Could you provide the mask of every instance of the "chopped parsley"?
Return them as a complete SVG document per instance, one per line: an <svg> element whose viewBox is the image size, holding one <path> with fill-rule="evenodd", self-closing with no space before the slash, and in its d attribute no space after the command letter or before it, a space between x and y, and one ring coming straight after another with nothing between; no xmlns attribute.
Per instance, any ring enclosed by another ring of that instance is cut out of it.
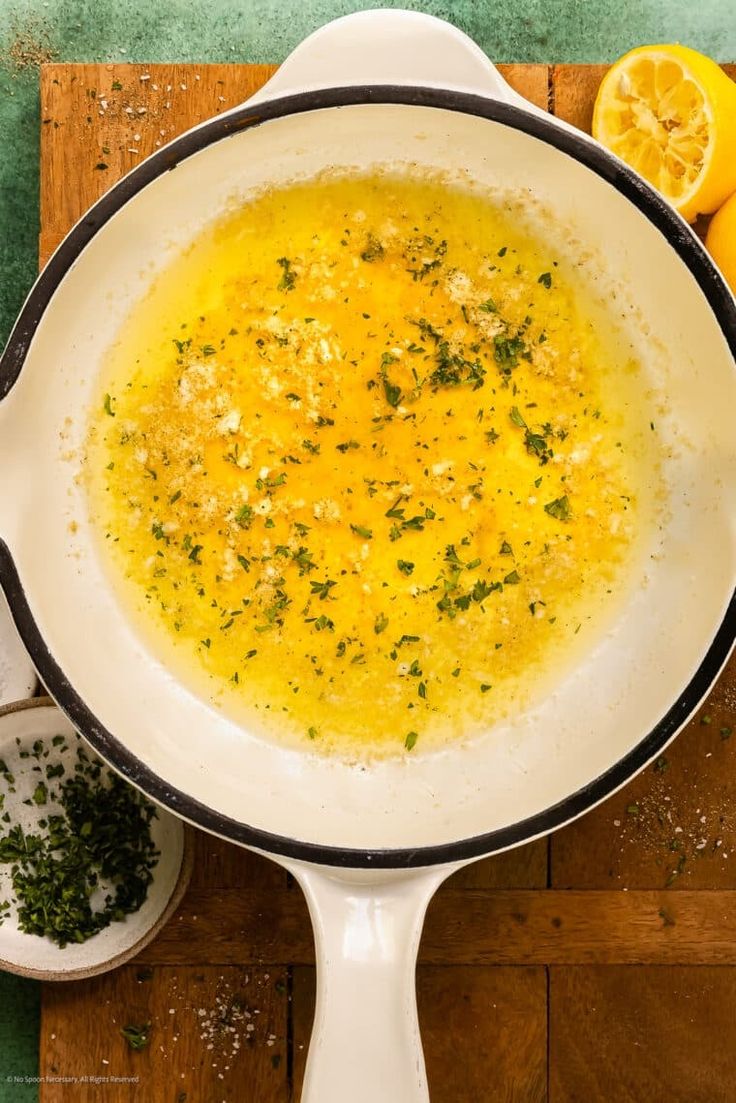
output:
<svg viewBox="0 0 736 1103"><path fill-rule="evenodd" d="M121 1028L120 1032L130 1048L135 1051L139 1051L147 1047L150 1041L151 1021L139 1025L133 1024L129 1024Z"/></svg>
<svg viewBox="0 0 736 1103"><path fill-rule="evenodd" d="M82 747L78 747L73 774L60 781L58 791L52 794L43 780L37 783L30 800L38 806L46 806L51 799L58 800L59 810L38 821L38 832L26 833L20 824L10 825L0 839L0 863L10 865L19 927L22 932L48 937L62 948L70 943L80 943L139 909L145 900L158 856L151 834L151 823L157 812L142 794L89 756ZM97 904L100 887L105 886L104 898ZM53 765L49 777L61 776Z"/></svg>
<svg viewBox="0 0 736 1103"><path fill-rule="evenodd" d="M314 580L310 581L311 593L318 596L320 600L326 600L331 596L330 591L335 587L336 582L328 579L323 582L321 582Z"/></svg>
<svg viewBox="0 0 736 1103"><path fill-rule="evenodd" d="M568 497L565 495L544 505L544 510L551 516L560 521L567 522L571 520L571 509Z"/></svg>
<svg viewBox="0 0 736 1103"><path fill-rule="evenodd" d="M521 332L513 336L497 334L493 337L494 349L494 358L502 376L508 378L518 366L520 357L529 360L531 356Z"/></svg>
<svg viewBox="0 0 736 1103"><path fill-rule="evenodd" d="M372 234L369 234L365 249L360 254L363 261L370 263L380 259L384 256L384 247L379 239Z"/></svg>
<svg viewBox="0 0 736 1103"><path fill-rule="evenodd" d="M382 357L381 366L381 377L385 398L389 405L394 408L398 407L402 398L402 392L401 388L390 380L387 373L388 367L396 362L397 358L392 353L384 353Z"/></svg>
<svg viewBox="0 0 736 1103"><path fill-rule="evenodd" d="M291 260L286 257L280 257L276 262L282 269L282 275L276 289L283 291L289 291L293 290L296 283L296 274L293 269Z"/></svg>
<svg viewBox="0 0 736 1103"><path fill-rule="evenodd" d="M378 635L384 632L389 622L389 618L384 613L380 613L376 618L374 624L374 633Z"/></svg>

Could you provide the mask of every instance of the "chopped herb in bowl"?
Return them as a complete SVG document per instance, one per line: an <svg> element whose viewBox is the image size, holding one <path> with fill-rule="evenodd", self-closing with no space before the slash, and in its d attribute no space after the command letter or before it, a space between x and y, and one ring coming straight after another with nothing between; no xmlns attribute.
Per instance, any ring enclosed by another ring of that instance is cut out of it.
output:
<svg viewBox="0 0 736 1103"><path fill-rule="evenodd" d="M2 827L0 838L0 923L14 913L20 931L52 939L60 947L85 941L113 923L138 910L145 901L159 855L150 831L156 809L142 794L104 766L78 743L59 735L50 741L35 740L32 751L20 750L11 773L4 760L0 764L0 791L4 783Z"/></svg>

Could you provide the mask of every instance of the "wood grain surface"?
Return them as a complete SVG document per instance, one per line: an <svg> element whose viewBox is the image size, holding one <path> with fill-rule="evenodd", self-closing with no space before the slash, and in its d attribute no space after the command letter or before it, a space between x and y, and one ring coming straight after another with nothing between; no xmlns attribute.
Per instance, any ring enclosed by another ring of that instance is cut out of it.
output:
<svg viewBox="0 0 736 1103"><path fill-rule="evenodd" d="M45 986L43 1004L42 1075L48 1078L72 1077L83 1083L43 1083L41 1099L46 1103L144 1100L149 1103L218 1103L232 1094L234 1084L241 1086L238 1098L267 1103L279 1103L286 1098L287 1076L288 989L285 968L242 967L189 969L125 966L115 972L87 981ZM132 1049L121 1032L128 1027L149 1029L149 1043L140 1050ZM74 1040L69 1034L76 1027L80 1032ZM87 1014L80 1019L81 1007L87 1007Z"/></svg>
<svg viewBox="0 0 736 1103"><path fill-rule="evenodd" d="M733 968L693 967L658 968L643 966L636 969L613 967L550 969L550 1040L549 1103L643 1103L732 1103L736 1096L736 991Z"/></svg>
<svg viewBox="0 0 736 1103"><path fill-rule="evenodd" d="M448 881L430 907L420 954L418 995L432 1103L735 1103L736 1086L736 733L736 664L730 663L709 700L664 757L609 801L553 837L467 867ZM96 980L43 987L40 1103L288 1103L299 1098L314 1001L313 943L304 901L294 882L271 861L199 833L192 884L176 916L136 962ZM264 65L49 65L41 71L41 262L45 261L73 223L124 173L186 128L247 98L275 69ZM500 67L511 84L530 100L585 129L604 66L514 66ZM150 1042L140 1051L131 1050L120 1028L150 1023Z"/></svg>
<svg viewBox="0 0 736 1103"><path fill-rule="evenodd" d="M545 968L493 968L478 966L439 967L420 965L417 974L417 997L432 1103L544 1103L547 1097L546 1039L547 1035L547 980ZM299 1099L314 1006L314 969L301 967L294 970L293 1025L293 1098Z"/></svg>

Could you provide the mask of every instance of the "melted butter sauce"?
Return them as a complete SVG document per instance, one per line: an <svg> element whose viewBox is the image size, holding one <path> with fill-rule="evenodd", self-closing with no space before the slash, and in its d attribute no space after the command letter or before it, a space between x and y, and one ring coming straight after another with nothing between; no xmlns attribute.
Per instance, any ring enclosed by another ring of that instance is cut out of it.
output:
<svg viewBox="0 0 736 1103"><path fill-rule="evenodd" d="M485 197L437 182L379 175L325 179L264 193L210 227L168 267L133 311L109 354L90 428L86 470L92 512L112 574L155 651L195 688L263 735L334 753L413 753L479 732L518 710L553 671L561 671L595 638L626 592L626 574L654 508L648 486L657 462L638 366L592 303L570 266Z"/></svg>

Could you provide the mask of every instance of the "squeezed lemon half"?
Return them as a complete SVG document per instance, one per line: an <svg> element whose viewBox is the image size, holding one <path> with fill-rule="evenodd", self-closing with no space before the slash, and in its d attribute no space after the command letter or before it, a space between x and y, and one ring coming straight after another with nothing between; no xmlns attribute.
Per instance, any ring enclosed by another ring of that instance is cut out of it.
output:
<svg viewBox="0 0 736 1103"><path fill-rule="evenodd" d="M603 79L595 102L592 134L655 186L685 219L692 222L699 214L714 212L736 189L736 85L714 61L687 47L676 45L651 45L632 50L615 63Z"/></svg>

